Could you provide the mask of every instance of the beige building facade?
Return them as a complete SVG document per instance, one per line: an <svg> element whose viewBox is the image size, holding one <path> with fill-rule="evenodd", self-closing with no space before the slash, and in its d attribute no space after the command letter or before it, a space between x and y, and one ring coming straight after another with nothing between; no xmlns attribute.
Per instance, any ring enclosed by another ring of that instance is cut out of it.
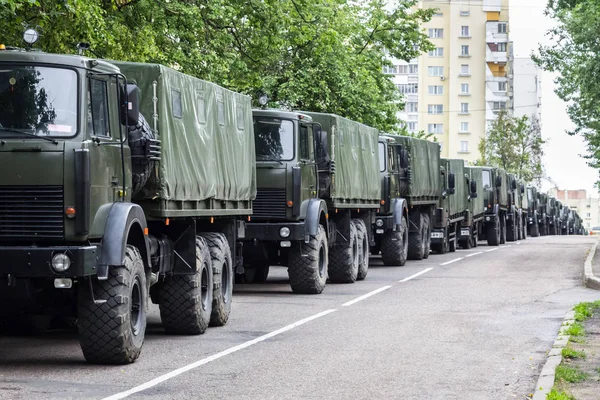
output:
<svg viewBox="0 0 600 400"><path fill-rule="evenodd" d="M577 211L578 215L582 218L584 227L588 231L595 227L600 226L600 199L588 196L586 190L581 189L579 190L563 190L551 189L550 194L554 196L564 204Z"/></svg>

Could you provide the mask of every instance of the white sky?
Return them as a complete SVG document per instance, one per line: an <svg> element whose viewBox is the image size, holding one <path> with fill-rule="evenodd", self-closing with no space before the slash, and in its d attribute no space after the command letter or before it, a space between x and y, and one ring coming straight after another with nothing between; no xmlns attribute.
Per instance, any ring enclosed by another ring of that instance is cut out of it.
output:
<svg viewBox="0 0 600 400"><path fill-rule="evenodd" d="M578 155L585 153L585 146L582 138L569 136L564 131L573 126L566 112L566 105L554 94L554 76L547 72L543 72L542 79L542 134L547 143L545 147L545 156L544 163L548 174L560 189L586 189L589 195L599 197L593 185L598 178L598 171L587 166L585 160ZM545 36L545 32L554 25L554 21L543 14L547 0L510 0L510 37L514 44L514 57L529 57L533 51L537 50L539 43L549 44L549 39ZM545 182L542 189L547 189L551 187L550 182Z"/></svg>

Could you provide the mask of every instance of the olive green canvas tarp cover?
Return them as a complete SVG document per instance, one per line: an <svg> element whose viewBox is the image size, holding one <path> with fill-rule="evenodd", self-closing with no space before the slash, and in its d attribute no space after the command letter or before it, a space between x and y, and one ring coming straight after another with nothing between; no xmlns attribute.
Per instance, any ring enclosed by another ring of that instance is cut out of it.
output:
<svg viewBox="0 0 600 400"><path fill-rule="evenodd" d="M249 97L228 90L211 83L184 74L161 65L110 61L118 66L129 81L134 80L140 90L140 111L153 128L153 82L157 82L158 138L161 142L161 157L158 183L147 185L142 194L142 199L157 199L172 201L201 201L209 199L224 201L252 201L256 195L255 154L251 102Z"/></svg>
<svg viewBox="0 0 600 400"><path fill-rule="evenodd" d="M333 202L342 208L344 203L349 204L364 204L371 208L379 207L381 196L378 141L379 133L377 129L333 114L329 114L301 111L313 118L314 122L321 124L323 131L327 132L330 158L335 162L335 174L332 180L331 198Z"/></svg>
<svg viewBox="0 0 600 400"><path fill-rule="evenodd" d="M440 174L440 146L438 143L416 138L404 136L394 136L396 143L400 144L408 150L410 161L410 176L409 185L402 185L405 189L401 195L407 199L409 205L416 203L422 204L424 200L428 200L434 204L440 198L442 190L442 186Z"/></svg>
<svg viewBox="0 0 600 400"><path fill-rule="evenodd" d="M467 186L465 176L465 169L464 160L460 159L448 159L442 158L441 161L443 168L448 172L452 172L455 177L455 190L454 194L448 196L446 204L448 208L448 214L453 215L464 212L468 210L468 197Z"/></svg>
<svg viewBox="0 0 600 400"><path fill-rule="evenodd" d="M469 167L465 167L465 172L469 179L476 182L477 190L477 197L469 199L469 209L472 216L477 216L483 214L485 210L484 199L484 193L483 185L482 172L481 168L467 166Z"/></svg>

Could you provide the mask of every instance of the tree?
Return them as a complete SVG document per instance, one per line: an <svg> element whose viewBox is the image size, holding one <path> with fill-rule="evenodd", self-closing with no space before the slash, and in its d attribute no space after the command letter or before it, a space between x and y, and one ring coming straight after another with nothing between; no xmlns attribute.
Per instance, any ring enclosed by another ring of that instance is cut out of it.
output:
<svg viewBox="0 0 600 400"><path fill-rule="evenodd" d="M597 104L600 97L600 43L597 39L597 34L600 30L600 1L594 0L550 0L547 7L546 14L554 18L558 25L546 34L552 39L552 46L540 46L538 54L534 55L534 59L544 70L558 73L558 77L555 81L557 86L555 90L558 96L568 103L567 112L576 127L566 133L572 135L581 134L587 143L587 154L583 156L588 160L589 165L596 168L600 168L600 109Z"/></svg>
<svg viewBox="0 0 600 400"><path fill-rule="evenodd" d="M492 124L485 138L482 138L478 146L482 157L477 161L476 165L487 165L501 168L528 182L538 179L542 176L543 170L541 161L544 141L541 136L541 129L538 119L534 115L530 120L527 116L519 117L513 117L502 111Z"/></svg>
<svg viewBox="0 0 600 400"><path fill-rule="evenodd" d="M382 70L387 55L408 61L433 47L419 27L431 18L434 10L414 8L418 0L366 0L359 2L340 0L45 0L0 0L0 28L0 41L9 44L21 43L23 26L38 26L42 34L39 47L49 52L74 53L77 42L89 42L93 51L103 58L166 64L189 74L253 96L267 95L273 105L310 111L324 111L339 114L388 132L393 131L398 124L396 114L402 105L398 91Z"/></svg>

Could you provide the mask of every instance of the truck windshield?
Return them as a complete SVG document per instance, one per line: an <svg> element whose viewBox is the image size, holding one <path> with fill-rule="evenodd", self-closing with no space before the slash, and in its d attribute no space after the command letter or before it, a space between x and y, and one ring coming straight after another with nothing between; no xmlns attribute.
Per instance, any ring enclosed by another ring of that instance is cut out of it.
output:
<svg viewBox="0 0 600 400"><path fill-rule="evenodd" d="M291 161L294 157L294 127L292 121L273 118L254 118L254 124L255 144L257 161Z"/></svg>
<svg viewBox="0 0 600 400"><path fill-rule="evenodd" d="M386 159L385 144L380 142L379 143L379 158L380 172L385 172L386 166Z"/></svg>
<svg viewBox="0 0 600 400"><path fill-rule="evenodd" d="M490 171L484 170L482 172L482 180L484 189L488 190L491 189L491 176Z"/></svg>
<svg viewBox="0 0 600 400"><path fill-rule="evenodd" d="M21 132L40 136L67 137L73 136L76 132L77 126L77 76L75 71L67 69L36 66L2 66L0 68L0 136L12 136ZM27 138L26 134L18 137Z"/></svg>

